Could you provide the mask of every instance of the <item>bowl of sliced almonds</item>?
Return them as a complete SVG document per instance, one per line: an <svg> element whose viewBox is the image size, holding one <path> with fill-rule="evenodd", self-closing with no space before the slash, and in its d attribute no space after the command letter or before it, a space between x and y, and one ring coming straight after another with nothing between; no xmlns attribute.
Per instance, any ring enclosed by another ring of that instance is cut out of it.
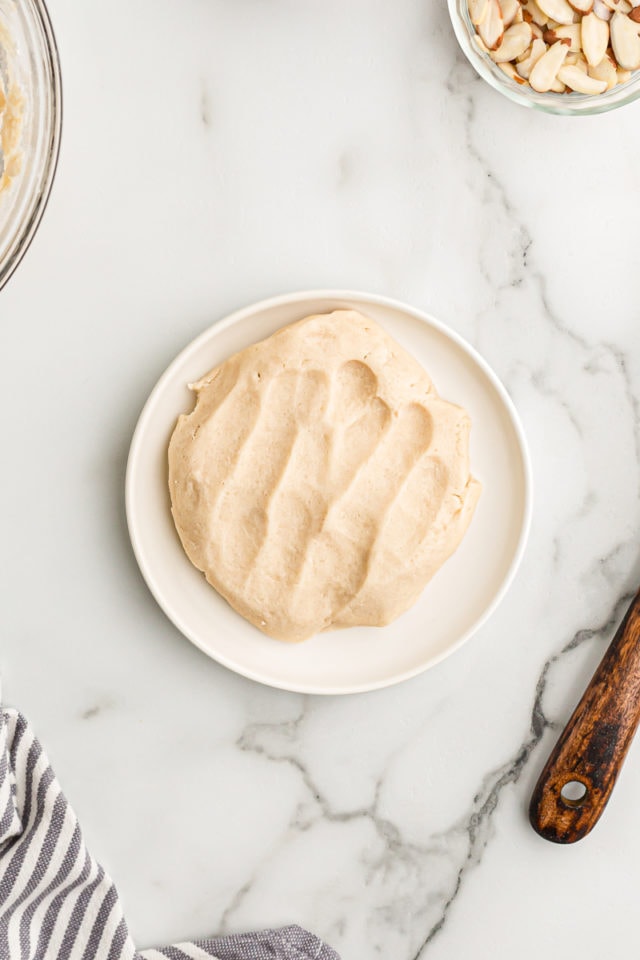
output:
<svg viewBox="0 0 640 960"><path fill-rule="evenodd" d="M449 0L449 10L456 35L465 54L480 76L511 100L541 111L566 115L594 114L604 112L632 101L640 96L640 0Z"/></svg>

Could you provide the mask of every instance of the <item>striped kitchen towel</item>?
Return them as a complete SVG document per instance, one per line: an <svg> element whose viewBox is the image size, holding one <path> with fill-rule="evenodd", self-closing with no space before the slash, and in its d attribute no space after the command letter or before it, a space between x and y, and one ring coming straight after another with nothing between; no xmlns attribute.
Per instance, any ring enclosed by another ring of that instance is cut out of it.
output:
<svg viewBox="0 0 640 960"><path fill-rule="evenodd" d="M173 946L138 952L131 939L114 883L87 851L78 821L60 788L44 752L25 719L18 712L0 708L0 960L212 960L339 960L337 954L319 939L298 927L182 943Z"/></svg>

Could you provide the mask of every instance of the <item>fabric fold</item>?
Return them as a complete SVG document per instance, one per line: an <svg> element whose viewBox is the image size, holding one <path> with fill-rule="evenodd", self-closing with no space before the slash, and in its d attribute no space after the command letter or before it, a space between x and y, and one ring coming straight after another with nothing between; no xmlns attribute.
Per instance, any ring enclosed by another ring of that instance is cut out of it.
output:
<svg viewBox="0 0 640 960"><path fill-rule="evenodd" d="M61 789L41 745L23 716L13 710L0 708L0 960L196 960L339 960L337 953L312 934L296 926L270 931L200 940L138 952L133 944L115 885L87 850L78 820Z"/></svg>
<svg viewBox="0 0 640 960"><path fill-rule="evenodd" d="M9 743L18 745L19 739L15 732L15 724L9 729L9 717L0 708L0 854L5 843L20 833L22 828L17 806L16 791L16 782L14 772L14 765L9 754Z"/></svg>

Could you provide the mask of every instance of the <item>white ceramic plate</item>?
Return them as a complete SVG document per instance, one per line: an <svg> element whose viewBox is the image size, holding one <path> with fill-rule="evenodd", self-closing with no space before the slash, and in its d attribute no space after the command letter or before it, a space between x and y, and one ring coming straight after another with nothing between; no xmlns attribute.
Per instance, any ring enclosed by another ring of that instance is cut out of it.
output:
<svg viewBox="0 0 640 960"><path fill-rule="evenodd" d="M290 690L322 694L344 694L374 689L402 681L432 666L456 649L487 619L505 593L521 559L529 527L531 507L531 474L525 440L515 409L500 382L479 355L454 332L412 307L378 296L342 291L320 291L287 295L252 305L218 322L190 344L166 370L146 402L133 438L126 476L126 507L130 534L136 558L152 594L176 627L205 653L232 670L262 683ZM414 607L386 628L353 628L321 634L296 646L266 637L233 611L192 565L184 553L171 519L167 480L167 446L178 415L191 410L195 399L186 386L235 352L273 333L277 328L313 313L327 312L340 307L354 307L372 317L425 366L442 396L467 408L472 417L471 458L473 472L483 482L483 493L470 527L459 549L436 575Z"/></svg>

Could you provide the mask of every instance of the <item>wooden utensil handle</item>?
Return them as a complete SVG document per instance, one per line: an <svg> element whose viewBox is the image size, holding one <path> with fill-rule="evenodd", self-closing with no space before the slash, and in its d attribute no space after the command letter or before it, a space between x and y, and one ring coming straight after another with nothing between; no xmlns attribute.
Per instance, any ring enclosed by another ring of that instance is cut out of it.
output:
<svg viewBox="0 0 640 960"><path fill-rule="evenodd" d="M604 810L640 720L640 591L636 596L584 694L544 767L533 793L529 812L532 826L543 838L558 843L573 843L584 837L594 826Z"/></svg>

